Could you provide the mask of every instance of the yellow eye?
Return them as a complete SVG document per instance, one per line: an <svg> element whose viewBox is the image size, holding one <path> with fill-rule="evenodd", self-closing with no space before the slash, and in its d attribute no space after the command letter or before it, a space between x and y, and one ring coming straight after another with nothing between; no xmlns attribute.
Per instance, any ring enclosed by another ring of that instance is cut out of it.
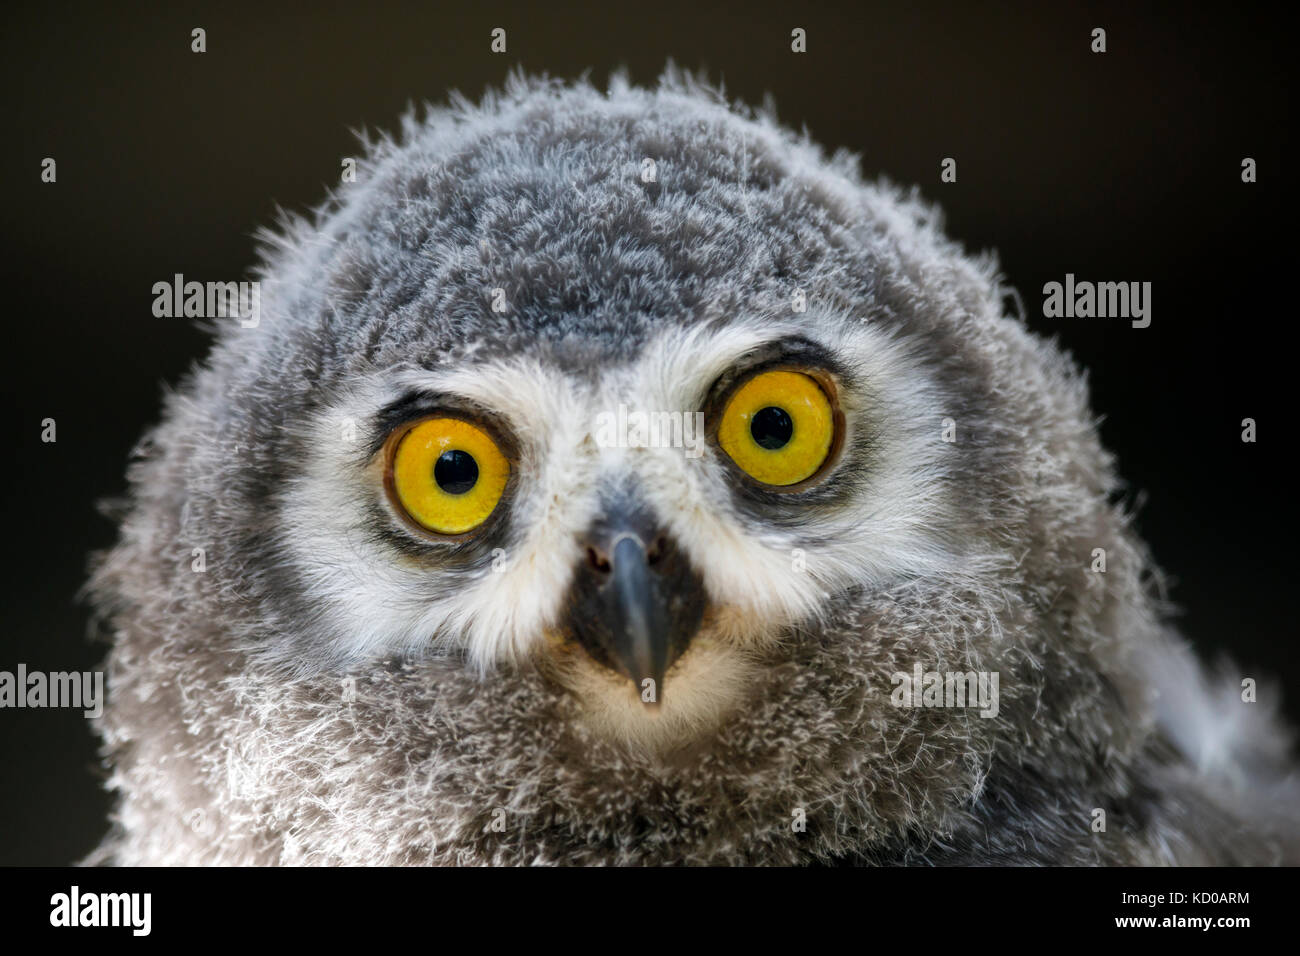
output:
<svg viewBox="0 0 1300 956"><path fill-rule="evenodd" d="M835 416L825 392L812 377L795 371L774 370L757 374L738 388L728 401L722 414L718 434L719 443L740 468L758 481L775 486L794 485L815 475L829 456L835 437Z"/></svg>
<svg viewBox="0 0 1300 956"><path fill-rule="evenodd" d="M396 445L392 451L386 477L390 495L398 506L417 524L434 533L449 535L463 534L482 524L493 511L501 497L510 473L509 463L491 438L481 429L461 419L443 417L426 419L395 435Z"/></svg>

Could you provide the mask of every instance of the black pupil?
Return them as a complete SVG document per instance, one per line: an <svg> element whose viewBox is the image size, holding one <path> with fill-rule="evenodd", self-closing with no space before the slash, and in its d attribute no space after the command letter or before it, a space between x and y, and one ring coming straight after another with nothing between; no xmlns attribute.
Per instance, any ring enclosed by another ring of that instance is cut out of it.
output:
<svg viewBox="0 0 1300 956"><path fill-rule="evenodd" d="M779 407L769 406L761 409L752 416L750 429L753 438L758 445L765 449L774 450L784 447L791 439L793 432L793 423L787 412Z"/></svg>
<svg viewBox="0 0 1300 956"><path fill-rule="evenodd" d="M434 478L440 488L449 494L457 495L466 493L475 486L478 476L478 467L474 458L466 452L459 450L449 450L442 453L435 463Z"/></svg>

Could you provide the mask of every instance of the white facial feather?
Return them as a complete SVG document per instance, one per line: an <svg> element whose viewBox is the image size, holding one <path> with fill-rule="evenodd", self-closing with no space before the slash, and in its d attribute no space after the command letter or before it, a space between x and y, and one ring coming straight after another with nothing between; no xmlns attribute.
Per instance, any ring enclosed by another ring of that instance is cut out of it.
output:
<svg viewBox="0 0 1300 956"><path fill-rule="evenodd" d="M598 514L600 490L628 475L702 578L727 639L742 644L774 636L784 626L814 619L829 593L854 586L884 587L909 577L957 573L981 556L955 551L948 535L951 511L944 479L949 447L940 440L943 394L896 341L862 323L825 315L818 324L843 361L866 386L864 394L841 390L848 440L868 426L877 437L870 473L861 476L848 506L816 510L795 530L762 527L737 512L726 484L736 480L716 446L693 458L681 447L602 447L595 438L597 417L618 408L694 413L713 382L753 350L780 339L787 329L777 320L751 320L716 329L700 326L665 331L629 365L612 367L590 385L530 357L472 363L445 372L406 368L380 373L317 420L303 476L288 487L282 502L296 569L309 598L328 608L337 658L348 660L457 646L484 672L496 663L528 657L561 622L562 601L583 551L581 536ZM412 391L456 396L490 411L515 435L520 455L513 467L513 526L522 533L491 568L469 577L427 568L394 550L371 531L376 501L398 530L402 527L382 489L380 456L363 462L366 441L343 441L340 420L368 421L383 406Z"/></svg>

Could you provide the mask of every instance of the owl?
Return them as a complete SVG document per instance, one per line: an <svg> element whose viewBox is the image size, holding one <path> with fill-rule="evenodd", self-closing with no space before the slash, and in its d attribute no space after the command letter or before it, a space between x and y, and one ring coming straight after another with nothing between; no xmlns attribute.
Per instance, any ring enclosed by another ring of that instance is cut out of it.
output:
<svg viewBox="0 0 1300 956"><path fill-rule="evenodd" d="M916 193L864 180L854 155L828 152L689 74L671 69L652 87L513 76L501 91L407 117L398 136L375 139L322 208L265 234L254 320L218 320L211 354L166 400L162 420L135 451L118 543L97 560L89 591L110 641L108 708L97 726L116 801L111 831L89 862L128 864L1257 864L1296 861L1300 830L1288 731L1265 703L1243 703L1239 682L1203 668L1168 623L1159 575L1118 494L1116 465L1100 443L1081 370L1011 312L994 257L963 252Z"/></svg>

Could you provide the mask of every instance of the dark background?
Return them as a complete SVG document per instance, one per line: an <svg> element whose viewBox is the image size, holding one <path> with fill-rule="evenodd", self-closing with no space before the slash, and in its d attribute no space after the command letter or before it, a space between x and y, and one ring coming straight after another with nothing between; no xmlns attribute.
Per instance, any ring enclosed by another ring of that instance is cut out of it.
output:
<svg viewBox="0 0 1300 956"><path fill-rule="evenodd" d="M7 10L0 63L5 109L3 232L4 412L11 453L4 480L3 621L0 669L85 670L97 666L106 649L87 640L87 609L76 601L90 551L110 545L115 531L93 503L123 491L127 453L158 411L161 383L172 383L206 351L206 338L183 319L153 318L151 286L179 272L197 281L241 279L254 262L253 230L274 220L277 205L300 211L320 201L356 147L350 129L393 129L406 106L458 89L474 98L515 64L569 78L589 68L599 84L620 64L640 83L653 82L669 57L724 81L729 94L755 104L770 91L785 122L862 155L865 172L912 184L946 209L948 231L974 249L995 248L1036 329L1059 339L1090 370L1095 409L1133 495L1147 493L1138 524L1172 581L1184 631L1208 656L1229 652L1250 676L1274 675L1289 692L1288 712L1300 716L1300 662L1288 603L1292 595L1293 299L1283 293L1295 273L1283 130L1291 125L1290 34L1262 13L1241 8L1147 10L1054 4L1048 9L963 3L821 6L752 2L726 10L658 0L653 3L418 4L345 3L312 10L268 4L171 4L157 11L96 4ZM66 863L87 854L107 826L94 740L79 710L0 710L0 863ZM1138 331L1121 319L1043 319L1041 286L1070 272L1080 279L1153 282L1153 325ZM489 53L490 30L507 28L508 54ZM940 160L958 159L958 183L940 184ZM1259 421L1259 443L1240 442L1241 418ZM807 29L808 53L790 53L790 30ZM1090 53L1090 30L1107 29L1108 53ZM207 29L207 53L190 53L191 28ZM1259 183L1240 182L1244 156L1257 159ZM58 183L41 183L41 159L56 158ZM57 444L39 441L43 418L57 419Z"/></svg>

